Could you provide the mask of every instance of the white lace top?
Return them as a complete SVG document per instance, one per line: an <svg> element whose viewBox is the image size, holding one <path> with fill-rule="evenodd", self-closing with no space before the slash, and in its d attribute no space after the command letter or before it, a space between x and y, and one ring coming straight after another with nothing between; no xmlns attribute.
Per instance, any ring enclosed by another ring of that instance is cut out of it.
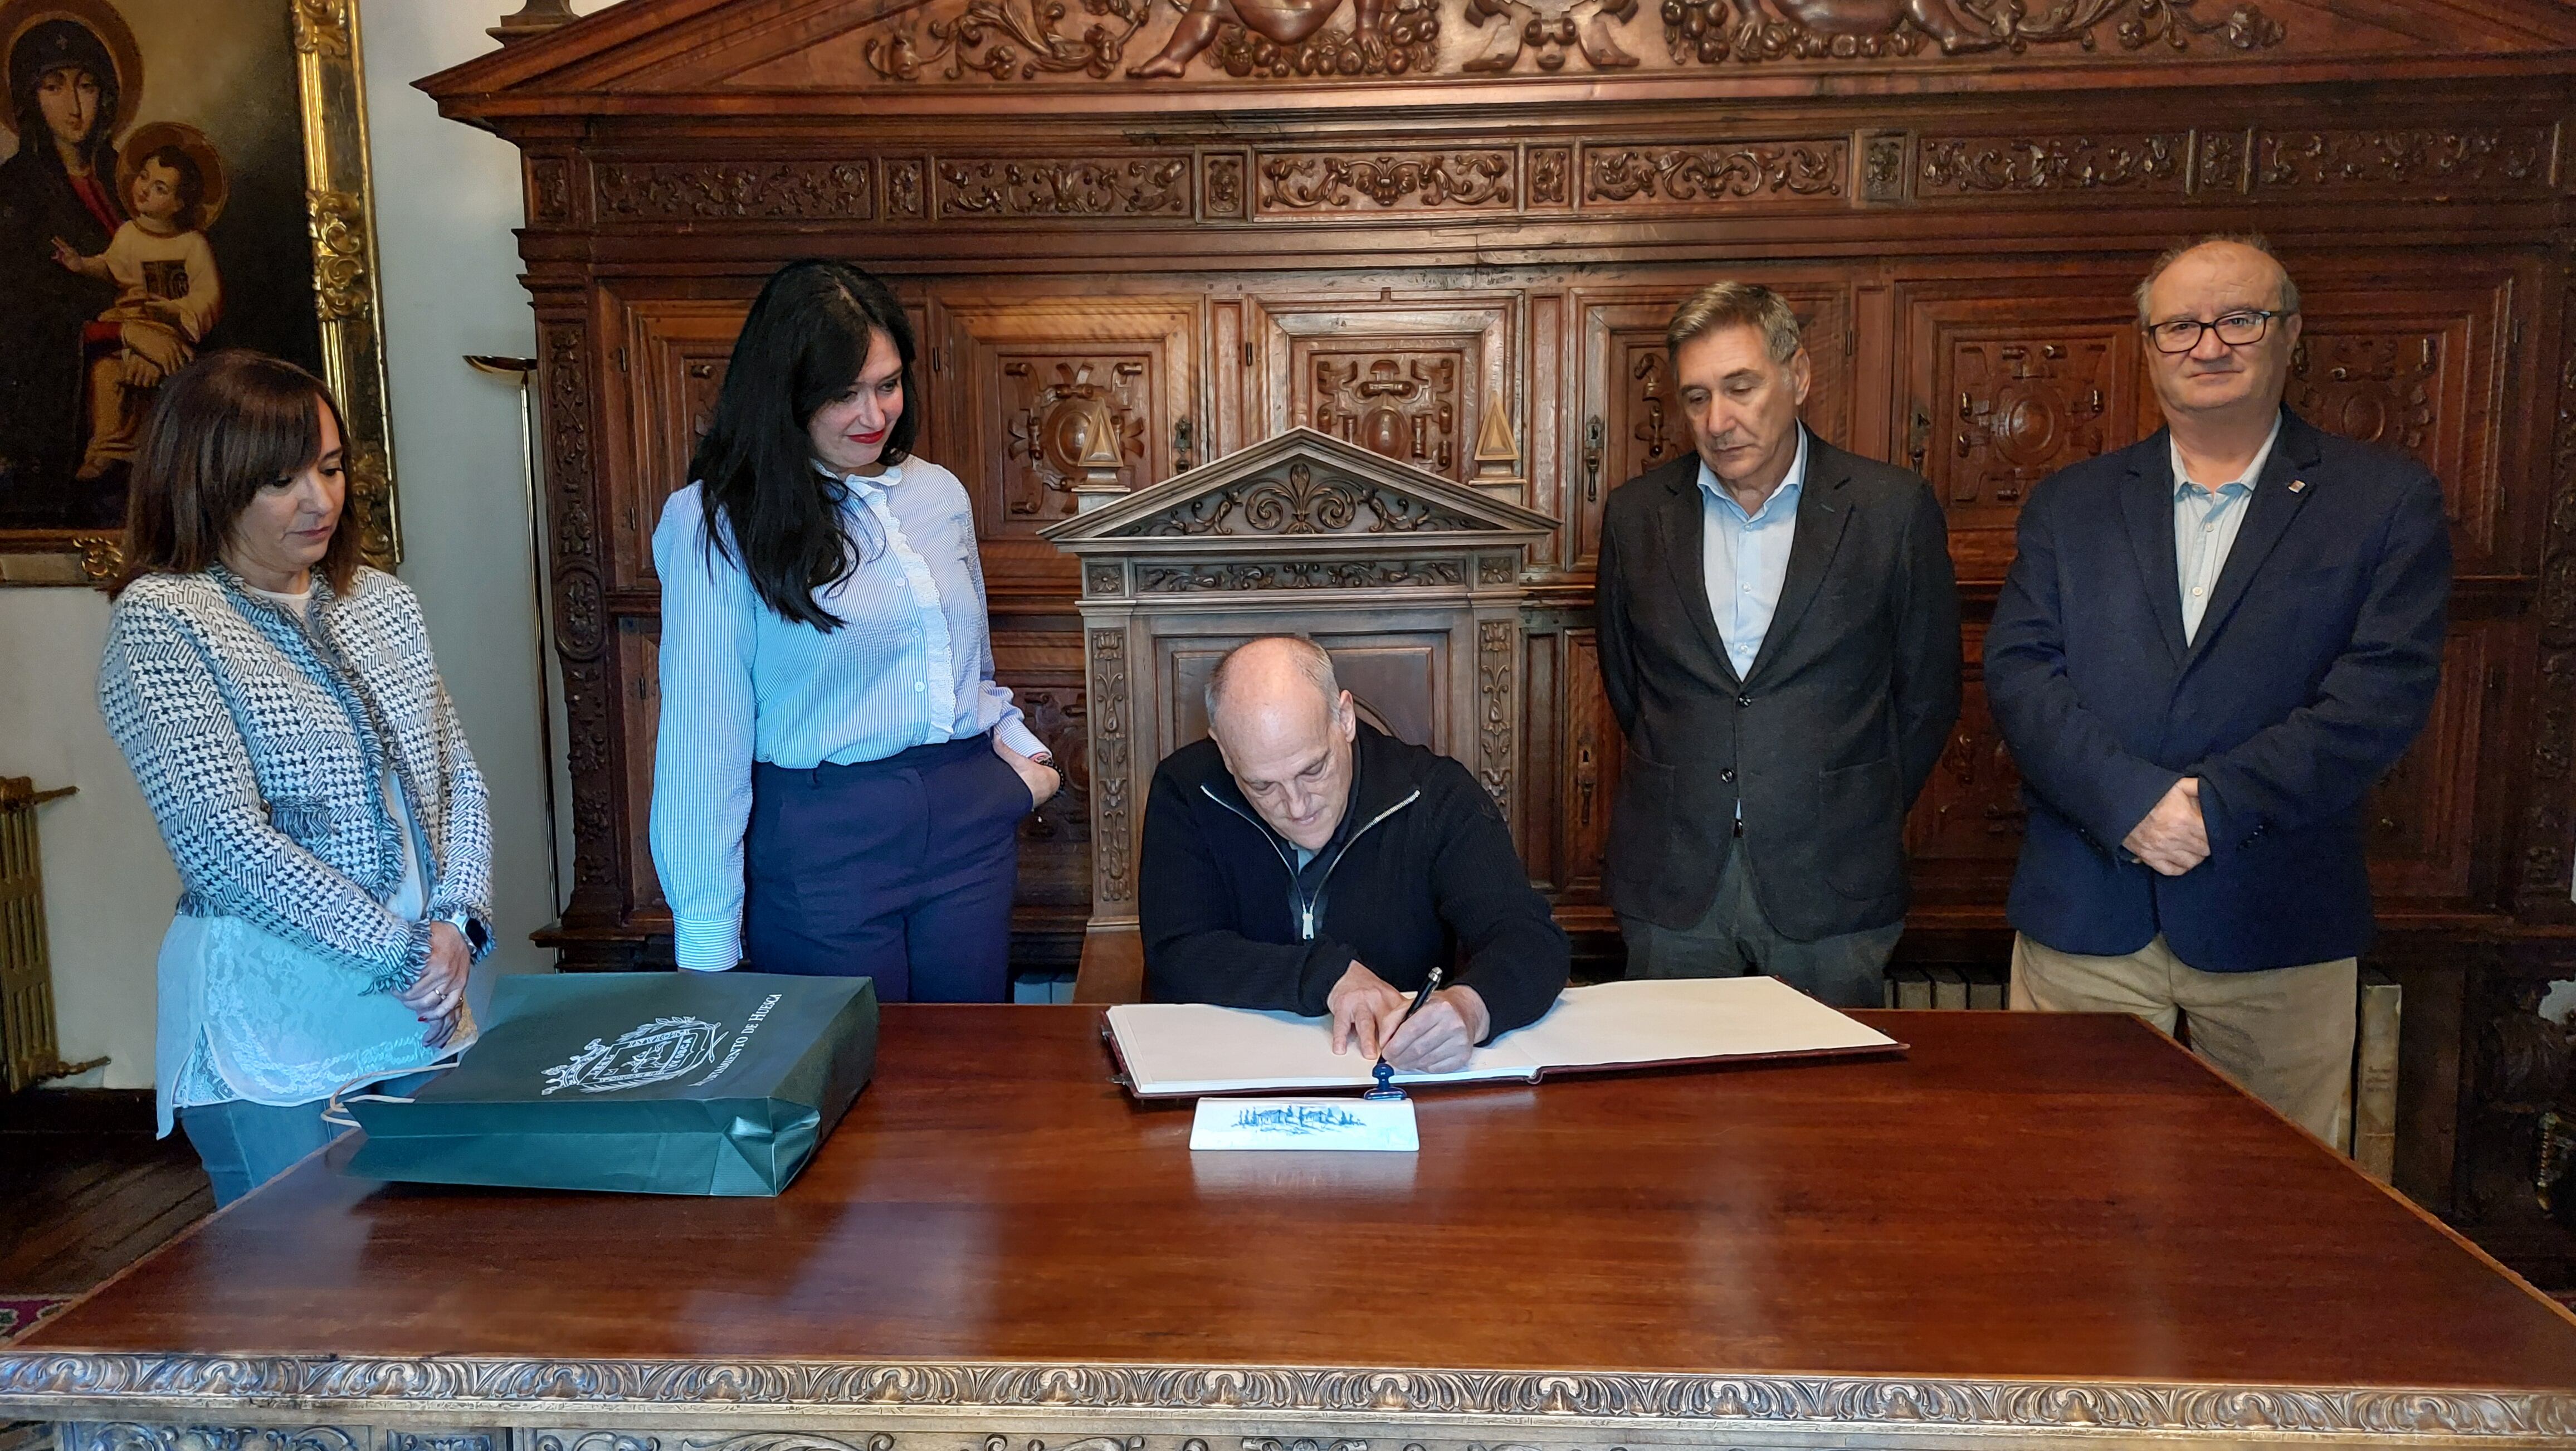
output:
<svg viewBox="0 0 2576 1451"><path fill-rule="evenodd" d="M422 1027L393 996L380 991L349 1003L313 1003L313 1022L279 1021L272 1005L300 994L285 982L267 982L295 968L275 960L282 941L232 915L179 915L162 941L160 980L167 990L196 984L196 1033L161 1105L165 1122L179 1110L242 1100L288 1107L325 1098L346 1081L397 1075L439 1057L422 1039ZM387 913L410 924L429 914L430 884L419 822L389 752L378 780L402 850L402 867L383 906ZM242 593L274 603L322 647L312 593L280 593L240 582ZM371 1021L375 1033L359 1033L354 1047L341 1031L314 1031L318 1023L348 1029L351 1014Z"/></svg>

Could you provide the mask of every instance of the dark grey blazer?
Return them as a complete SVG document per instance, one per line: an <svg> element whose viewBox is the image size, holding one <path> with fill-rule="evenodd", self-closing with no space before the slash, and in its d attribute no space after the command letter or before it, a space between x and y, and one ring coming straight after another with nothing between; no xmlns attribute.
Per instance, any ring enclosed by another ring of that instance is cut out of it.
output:
<svg viewBox="0 0 2576 1451"><path fill-rule="evenodd" d="M1736 677L1706 597L1699 458L1692 453L1619 486L1605 507L1597 592L1598 642L1606 693L1629 742L1607 848L1607 892L1615 911L1676 929L1699 922L1714 901L1739 801L1761 909L1776 931L1806 941L1901 921L1907 901L1902 834L1905 816L1946 744L1962 699L1959 607L1941 507L1921 476L1836 449L1809 432L1807 469L1787 572L1773 621L1745 679Z"/></svg>

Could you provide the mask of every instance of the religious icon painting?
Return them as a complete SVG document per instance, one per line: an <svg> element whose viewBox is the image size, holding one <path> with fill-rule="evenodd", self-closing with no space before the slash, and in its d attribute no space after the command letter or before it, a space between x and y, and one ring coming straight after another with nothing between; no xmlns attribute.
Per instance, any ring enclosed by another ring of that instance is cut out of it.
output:
<svg viewBox="0 0 2576 1451"><path fill-rule="evenodd" d="M354 0L0 0L0 132L0 503L0 584L95 584L118 571L126 491L143 420L164 380L205 352L239 346L279 355L321 374L339 397L351 439L351 506L368 559L389 567L396 554Z"/></svg>

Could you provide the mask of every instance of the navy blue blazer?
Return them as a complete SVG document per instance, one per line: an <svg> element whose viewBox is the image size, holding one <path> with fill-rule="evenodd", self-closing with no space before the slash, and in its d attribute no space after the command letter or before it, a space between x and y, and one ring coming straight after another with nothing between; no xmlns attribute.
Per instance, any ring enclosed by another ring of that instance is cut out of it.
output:
<svg viewBox="0 0 2576 1451"><path fill-rule="evenodd" d="M2051 475L2019 515L2018 547L1985 642L1985 683L1994 718L2023 776L2028 828L2007 904L2013 926L2058 951L2108 956L2136 951L2161 931L2180 960L2208 972L2269 969L2358 955L2373 932L2359 809L2366 791L2395 764L2426 722L2437 684L2451 581L2450 540L2439 483L2417 460L2318 430L2288 411L2192 644L2182 638L2168 432ZM2196 775L2212 856L2180 877L2166 877L2137 861L2119 844L2179 778Z"/></svg>

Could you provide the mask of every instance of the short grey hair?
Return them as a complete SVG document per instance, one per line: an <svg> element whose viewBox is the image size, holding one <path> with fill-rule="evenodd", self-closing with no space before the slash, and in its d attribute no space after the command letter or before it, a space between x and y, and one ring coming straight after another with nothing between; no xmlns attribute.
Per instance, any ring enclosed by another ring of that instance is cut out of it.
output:
<svg viewBox="0 0 2576 1451"><path fill-rule="evenodd" d="M1677 354L1687 342L1723 327L1752 326L1761 333L1772 361L1786 363L1802 346L1801 326L1787 300L1766 286L1722 280L1705 286L1678 306L1666 330L1668 356Z"/></svg>
<svg viewBox="0 0 2576 1451"><path fill-rule="evenodd" d="M1329 707L1339 700L1340 690L1330 654L1306 635L1284 635L1259 636L1225 653L1211 673L1204 689L1203 702L1209 725L1213 729L1230 669L1237 656L1254 646L1274 642L1284 642L1289 645L1300 674L1316 687Z"/></svg>
<svg viewBox="0 0 2576 1451"><path fill-rule="evenodd" d="M2283 315L2300 312L2300 295L2296 285L2265 238L2259 234L2250 232L2212 234L2172 246L2158 256L2133 292L2139 326L2149 324L2150 293L2153 285L2170 267L2188 253L2207 244L2228 243L2246 247L2272 260L2281 270L2282 279L2278 309Z"/></svg>

